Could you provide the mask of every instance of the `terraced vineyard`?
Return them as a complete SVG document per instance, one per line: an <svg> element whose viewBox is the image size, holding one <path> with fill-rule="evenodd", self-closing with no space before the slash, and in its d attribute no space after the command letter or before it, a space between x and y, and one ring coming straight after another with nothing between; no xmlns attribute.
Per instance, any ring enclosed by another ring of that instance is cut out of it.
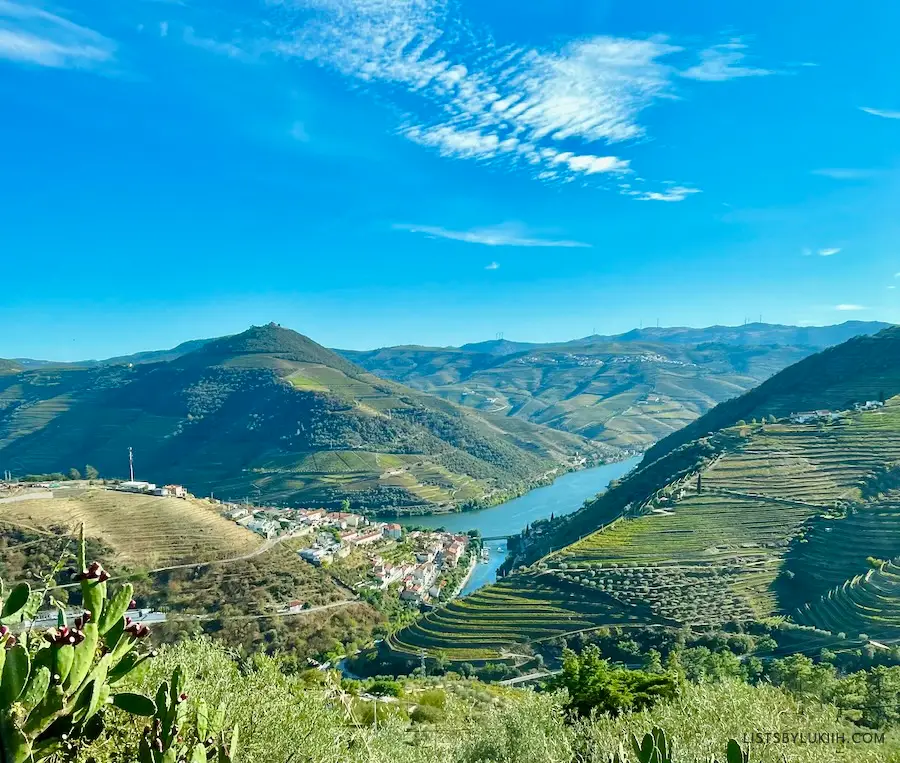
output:
<svg viewBox="0 0 900 763"><path fill-rule="evenodd" d="M394 650L411 658L417 658L422 651L444 651L450 659L459 661L494 659L504 655L507 650L529 642L605 625L622 625L647 623L649 612L644 608L624 609L613 599L553 580L550 575L533 575L500 582L434 612L390 638L390 645Z"/></svg>
<svg viewBox="0 0 900 763"><path fill-rule="evenodd" d="M865 413L848 413L842 421L824 426L780 423L742 426L725 433L726 450L700 467L700 493L695 474L670 485L658 485L635 504L633 492L623 491L643 515L618 520L543 559L531 568L433 614L396 636L392 646L403 652L442 651L465 658L507 655L525 644L564 633L607 625L641 623L704 625L793 613L800 623L838 633L900 636L900 572L894 562L872 570L870 556L886 561L900 556L900 490L877 493L874 485L892 484L883 469L900 459L900 398L893 398L885 408Z"/></svg>
<svg viewBox="0 0 900 763"><path fill-rule="evenodd" d="M795 613L795 618L799 623L835 633L862 634L878 638L898 638L900 630L900 557L894 562L886 562L877 570L873 569L863 575L858 575L845 582L814 603L806 605Z"/></svg>

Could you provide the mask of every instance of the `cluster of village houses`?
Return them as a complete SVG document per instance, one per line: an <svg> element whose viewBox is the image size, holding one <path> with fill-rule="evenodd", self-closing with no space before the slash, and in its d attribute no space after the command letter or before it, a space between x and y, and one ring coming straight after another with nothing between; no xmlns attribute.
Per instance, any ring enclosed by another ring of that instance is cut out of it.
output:
<svg viewBox="0 0 900 763"><path fill-rule="evenodd" d="M252 508L245 506L227 506L224 516L267 539L287 535L298 537L306 535L314 536L310 546L299 551L301 558L317 566L347 557L354 549L370 547L370 588L383 589L399 583L401 599L413 603L426 602L440 594L439 578L442 572L456 567L466 552L470 540L469 536L435 531L413 531L406 533L405 539L411 547L416 561L393 564L384 560L378 552L385 552L405 534L400 524L371 521L361 515L345 512L329 512L323 509Z"/></svg>
<svg viewBox="0 0 900 763"><path fill-rule="evenodd" d="M804 424L814 422L832 422L843 418L843 412L828 410L817 410L794 413L790 415L790 422L798 424ZM864 403L858 403L854 404L853 409L857 411L869 411L884 407L884 403L880 401L867 401Z"/></svg>

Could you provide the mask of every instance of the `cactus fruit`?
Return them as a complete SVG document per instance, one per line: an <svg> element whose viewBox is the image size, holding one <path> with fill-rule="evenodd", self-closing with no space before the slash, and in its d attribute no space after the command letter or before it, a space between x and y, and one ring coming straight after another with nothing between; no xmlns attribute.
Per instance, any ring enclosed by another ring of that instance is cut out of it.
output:
<svg viewBox="0 0 900 763"><path fill-rule="evenodd" d="M4 597L0 614L0 734L2 760L12 763L39 763L63 748L72 748L78 741L94 739L103 729L101 709L108 703L138 715L153 715L154 709L151 699L133 695L118 700L113 687L147 657L136 652L136 645L149 632L145 625L125 623L125 612L132 597L132 587L128 583L110 598L106 597L108 574L99 563L85 564L83 531L79 556L82 571L79 577L85 611L70 627L61 608L57 626L37 638L27 629L14 637L8 626L33 620L44 598L45 591L32 591L27 583L19 584Z"/></svg>

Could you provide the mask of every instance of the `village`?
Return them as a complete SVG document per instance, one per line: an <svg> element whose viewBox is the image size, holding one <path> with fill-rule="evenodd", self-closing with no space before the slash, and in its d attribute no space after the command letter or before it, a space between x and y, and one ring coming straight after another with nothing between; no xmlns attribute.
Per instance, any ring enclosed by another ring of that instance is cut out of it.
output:
<svg viewBox="0 0 900 763"><path fill-rule="evenodd" d="M243 505L223 504L225 517L269 540L282 537L311 537L311 545L298 551L300 557L314 566L331 565L347 558L356 550L363 552L367 568L366 580L357 585L358 589L384 590L395 584L399 587L400 599L414 605L427 604L440 597L446 573L457 568L466 557L471 568L476 562L476 555L468 553L473 540L470 536L438 531L407 530L398 524L373 521L361 515L345 511L332 512L321 508L300 508L252 507ZM467 573L459 587L466 582Z"/></svg>
<svg viewBox="0 0 900 763"><path fill-rule="evenodd" d="M308 545L297 552L302 559L315 566L338 564L360 551L353 559L355 569L362 567L363 579L353 585L358 590L384 590L396 585L401 600L412 606L426 605L458 595L479 558L480 544L468 535L440 531L409 530L396 523L378 522L348 511L329 511L323 508L288 508L231 503L208 498L214 507L226 518L271 542L290 539L308 539ZM16 481L5 479L0 482L0 503L53 497L55 492L83 488L89 483L83 480L52 480ZM109 490L165 498L195 498L183 485L162 485L133 478L126 481L103 481L95 487ZM449 597L443 591L451 574L455 589ZM461 575L454 573L464 560L469 568Z"/></svg>

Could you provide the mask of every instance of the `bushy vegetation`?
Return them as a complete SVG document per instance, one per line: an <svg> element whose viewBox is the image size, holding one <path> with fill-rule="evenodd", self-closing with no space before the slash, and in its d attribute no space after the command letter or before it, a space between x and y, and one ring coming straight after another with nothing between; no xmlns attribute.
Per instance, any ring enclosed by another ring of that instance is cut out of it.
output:
<svg viewBox="0 0 900 763"><path fill-rule="evenodd" d="M664 730L674 763L706 762L713 756L724 762L728 739L738 740L755 763L781 763L783 753L802 763L883 763L899 753L896 738L888 731L882 741L854 744L765 744L752 741L753 732L783 731L845 735L848 740L860 728L841 718L836 709L813 700L800 700L776 686L751 686L731 679L700 685L688 684L674 697L661 699L643 711L580 718L567 712L568 693L495 688L459 678L404 680L400 699L383 694L377 702L367 690L372 685L344 686L331 673L285 674L273 658L257 658L239 665L229 654L207 642L188 642L166 649L129 680L130 691L151 692L180 665L188 698L214 708L223 700L226 706L226 725L240 728L239 761L285 761L297 758L314 763L607 763L622 747L627 761L640 760L631 747L631 733L642 743L644 734L657 727ZM118 738L100 739L84 752L99 763L125 763L120 750L126 740L140 734L140 725L110 710L119 727Z"/></svg>

